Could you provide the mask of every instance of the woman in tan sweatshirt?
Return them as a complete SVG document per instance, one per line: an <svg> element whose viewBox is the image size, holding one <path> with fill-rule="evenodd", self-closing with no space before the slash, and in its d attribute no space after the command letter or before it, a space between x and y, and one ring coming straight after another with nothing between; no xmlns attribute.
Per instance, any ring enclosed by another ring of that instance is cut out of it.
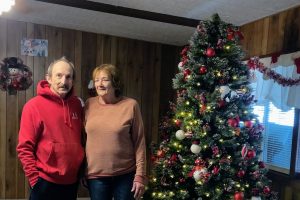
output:
<svg viewBox="0 0 300 200"><path fill-rule="evenodd" d="M146 150L143 123L139 106L135 100L121 95L121 90L120 75L118 70L114 65L108 64L104 64L95 68L93 72L93 79L96 91L98 96L90 98L86 101L85 120L85 128L87 135L86 149L87 165L87 181L91 199L96 200L123 200L140 199L144 192L147 180L146 175Z"/></svg>

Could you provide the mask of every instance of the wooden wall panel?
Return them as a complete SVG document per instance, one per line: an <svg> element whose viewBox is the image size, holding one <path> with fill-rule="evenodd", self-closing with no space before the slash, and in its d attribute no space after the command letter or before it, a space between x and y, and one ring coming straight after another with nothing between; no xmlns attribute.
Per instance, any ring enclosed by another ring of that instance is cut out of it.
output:
<svg viewBox="0 0 300 200"><path fill-rule="evenodd" d="M56 59L65 56L71 60L75 65L76 76L75 87L76 94L86 100L89 96L87 88L94 67L103 63L111 63L116 65L121 69L124 86L124 95L134 98L139 102L144 120L148 147L153 140L158 138L157 134L161 98L161 94L170 94L173 90L170 88L162 87L164 91L161 90L161 85L170 84L171 80L170 74L167 79L161 78L161 70L173 72L177 65L178 53L174 50L179 48L172 45L165 49L165 45L105 35L65 29L43 25L7 20L0 18L0 59L10 56L16 56L21 58L26 65L30 67L33 73L33 85L25 91L18 91L17 95L8 95L7 92L0 91L0 199L21 199L28 198L29 194L29 187L15 150L17 143L19 124L23 106L29 100L36 95L36 86L39 81L45 78L49 64ZM28 56L24 56L20 55L20 42L22 38L37 39L44 39L48 40L48 57ZM80 188L79 197L85 197L89 195L86 189ZM166 98L172 98L174 95L162 95Z"/></svg>
<svg viewBox="0 0 300 200"><path fill-rule="evenodd" d="M81 92L83 88L82 81L81 65L82 59L81 60L82 46L82 32L78 31L77 30L75 34L74 49L74 56L75 56L73 61L75 66L75 68L76 78L74 88L75 86L75 94L81 96ZM86 91L86 86L85 89Z"/></svg>
<svg viewBox="0 0 300 200"><path fill-rule="evenodd" d="M271 54L279 52L284 53L289 53L294 52L300 50L300 7L296 7L282 12L256 21L242 26L241 30L243 33L245 38L242 42L242 46L246 53L246 58L254 56L270 56Z"/></svg>
<svg viewBox="0 0 300 200"><path fill-rule="evenodd" d="M85 100L88 96L89 98L88 89L87 91L88 84L91 78L92 73L92 69L96 66L97 46L97 35L92 33L88 33L84 32L82 36L82 61L81 66L82 80L81 85L82 83L82 96Z"/></svg>
<svg viewBox="0 0 300 200"><path fill-rule="evenodd" d="M17 184L16 186L17 190L16 191L17 195L15 195L19 198L21 198L24 196L26 192L25 185L26 185L22 166L16 157L16 167L17 171L16 180ZM18 91L17 96L17 113L16 122L14 122L16 125L16 131L14 134L14 138L18 138L17 137L19 128L19 123L17 123L21 117L22 109L26 101L26 91ZM27 37L27 28L26 23L23 22L19 24L20 28L19 26L20 31L18 35L17 41L20 42L22 39ZM20 54L20 43L19 44L17 48L18 48L18 57L20 57L25 63L26 61L26 56ZM16 143L18 142L17 139L16 139ZM13 146L15 152L15 145L14 147Z"/></svg>
<svg viewBox="0 0 300 200"><path fill-rule="evenodd" d="M126 39L122 38L118 38L117 47L117 55L116 66L118 66L121 71L121 80L123 84L124 84L128 76L128 74L127 69L128 71L127 63L127 59L128 57L126 52L128 52L129 51L128 46L129 41ZM126 86L125 88L124 86L122 90L124 94L127 94Z"/></svg>
<svg viewBox="0 0 300 200"><path fill-rule="evenodd" d="M17 189L16 185L17 175L18 174L17 169L17 163L16 152L15 150L17 137L16 137L18 129L17 128L18 114L17 101L17 97L14 95L7 95L7 105L6 112L7 110L6 121L6 137L7 135L6 142L6 178L5 182L6 190L6 197L11 198L17 196ZM7 44L9 44L7 47L7 56L18 56L19 54L20 33L22 32L21 27L21 22L10 21L7 25L7 30L11 31L7 36Z"/></svg>

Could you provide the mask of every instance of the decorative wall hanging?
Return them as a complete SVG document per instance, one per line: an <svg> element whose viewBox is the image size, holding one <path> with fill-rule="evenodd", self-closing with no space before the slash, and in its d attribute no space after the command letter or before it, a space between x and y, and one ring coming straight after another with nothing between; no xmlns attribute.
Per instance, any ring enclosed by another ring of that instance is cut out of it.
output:
<svg viewBox="0 0 300 200"><path fill-rule="evenodd" d="M38 39L27 39L25 38L21 40L21 55L34 56L43 56L47 57L48 55L48 40Z"/></svg>
<svg viewBox="0 0 300 200"><path fill-rule="evenodd" d="M3 59L0 63L0 89L3 91L7 91L11 95L15 95L17 92L17 90L25 90L29 88L33 81L32 80L32 72L31 72L29 67L23 64L23 62L20 58L14 57L8 57Z"/></svg>
<svg viewBox="0 0 300 200"><path fill-rule="evenodd" d="M249 68L249 69L256 70L256 69L262 73L263 73L266 78L272 79L279 84L285 87L285 86L289 86L288 87L300 85L300 78L293 79L289 78L286 78L281 75L277 73L273 70L271 68L265 67L263 63L261 62L260 61L259 57L254 57L250 58L247 64ZM299 58L295 58L294 61L295 64L297 68L297 73L298 71L298 67L300 70L300 63L296 63L299 62ZM274 63L274 61L271 62ZM275 64L277 61L276 59L276 61Z"/></svg>

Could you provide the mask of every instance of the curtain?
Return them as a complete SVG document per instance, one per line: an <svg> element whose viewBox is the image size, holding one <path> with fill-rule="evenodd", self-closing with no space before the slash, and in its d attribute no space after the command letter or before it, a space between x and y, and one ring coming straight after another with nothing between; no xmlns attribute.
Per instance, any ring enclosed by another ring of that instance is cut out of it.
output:
<svg viewBox="0 0 300 200"><path fill-rule="evenodd" d="M296 86L290 86L292 87L287 86L283 87L283 86L277 83L272 79L268 79L261 73L257 70L255 70L254 75L255 79L254 88L256 88L255 94L257 101L257 105L263 105L266 100L270 100L275 106L283 111L286 111L292 107L300 108L300 85ZM281 75L286 78L298 79L300 76L297 72L296 67L294 63L294 59L300 57L300 51L290 54L280 55L276 63L271 63L271 57L260 59L260 60L264 65L265 67L269 67L277 73Z"/></svg>

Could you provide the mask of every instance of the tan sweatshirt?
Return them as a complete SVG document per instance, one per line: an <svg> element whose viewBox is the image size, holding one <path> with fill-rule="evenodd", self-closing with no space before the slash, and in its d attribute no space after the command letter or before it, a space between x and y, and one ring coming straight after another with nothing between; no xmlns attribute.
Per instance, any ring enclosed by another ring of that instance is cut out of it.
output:
<svg viewBox="0 0 300 200"><path fill-rule="evenodd" d="M85 120L85 128L87 135L86 149L87 163L87 178L89 179L101 177L121 175L132 172L136 170L135 181L146 184L146 150L143 123L138 103L134 99L123 97L117 104L100 104L97 97L93 97L88 99L86 103Z"/></svg>

